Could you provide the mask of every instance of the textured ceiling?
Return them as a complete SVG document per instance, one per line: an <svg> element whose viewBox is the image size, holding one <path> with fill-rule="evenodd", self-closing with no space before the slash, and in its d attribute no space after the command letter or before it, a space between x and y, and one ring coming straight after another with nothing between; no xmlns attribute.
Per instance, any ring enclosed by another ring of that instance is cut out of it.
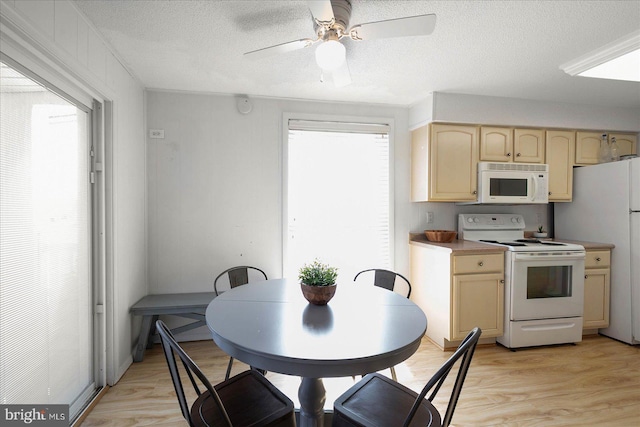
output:
<svg viewBox="0 0 640 427"><path fill-rule="evenodd" d="M411 105L423 99L431 92L447 92L623 107L640 107L640 83L567 76L558 66L640 29L640 0L606 1L374 1L352 0L351 25L401 17L433 13L438 16L435 31L429 36L363 41L344 41L353 84L337 89L328 78L322 83L312 47L260 60L245 59L243 53L277 44L314 36L312 20L306 1L214 1L76 0L79 7L103 35L126 66L147 88L271 97L402 105Z"/></svg>

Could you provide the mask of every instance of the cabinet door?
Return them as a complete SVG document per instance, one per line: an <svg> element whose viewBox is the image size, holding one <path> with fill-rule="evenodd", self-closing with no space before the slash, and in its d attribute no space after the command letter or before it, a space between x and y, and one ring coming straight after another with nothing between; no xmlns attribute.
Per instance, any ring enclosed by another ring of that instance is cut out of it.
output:
<svg viewBox="0 0 640 427"><path fill-rule="evenodd" d="M513 155L513 130L509 128L491 127L481 127L480 132L480 160L485 161L508 162L512 161Z"/></svg>
<svg viewBox="0 0 640 427"><path fill-rule="evenodd" d="M610 269L585 269L584 307L583 320L583 329L603 328L609 326L609 310L610 288Z"/></svg>
<svg viewBox="0 0 640 427"><path fill-rule="evenodd" d="M478 150L478 128L473 126L467 126L432 124L430 133L429 162L429 201L472 201L477 200L477 172Z"/></svg>
<svg viewBox="0 0 640 427"><path fill-rule="evenodd" d="M514 154L513 161L523 163L544 163L545 156L544 153L545 148L544 135L544 131L535 129L514 129Z"/></svg>
<svg viewBox="0 0 640 427"><path fill-rule="evenodd" d="M450 341L463 340L470 330L477 326L481 328L483 337L494 337L503 335L504 309L504 276L501 272L491 274L480 274L458 275L453 276L452 303Z"/></svg>
<svg viewBox="0 0 640 427"><path fill-rule="evenodd" d="M603 132L576 132L576 139L575 162L576 165L584 165L597 164L599 159L599 151L600 143Z"/></svg>
<svg viewBox="0 0 640 427"><path fill-rule="evenodd" d="M546 162L549 166L549 202L564 202L572 200L573 164L575 144L575 133L570 131L548 131L546 134Z"/></svg>
<svg viewBox="0 0 640 427"><path fill-rule="evenodd" d="M609 142L613 136L614 138L615 136L617 144L619 148L619 156L631 154L636 154L637 142L637 136L630 134L619 134L613 133L609 135Z"/></svg>

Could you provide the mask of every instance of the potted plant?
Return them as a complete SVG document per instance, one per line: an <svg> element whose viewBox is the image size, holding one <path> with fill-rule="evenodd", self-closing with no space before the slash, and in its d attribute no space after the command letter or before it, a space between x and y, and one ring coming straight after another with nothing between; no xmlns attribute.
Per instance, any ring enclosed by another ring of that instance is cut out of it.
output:
<svg viewBox="0 0 640 427"><path fill-rule="evenodd" d="M534 237L542 238L546 238L548 235L549 234L545 231L543 226L541 225L540 225L537 230L537 231L533 233Z"/></svg>
<svg viewBox="0 0 640 427"><path fill-rule="evenodd" d="M299 277L302 292L305 298L311 303L317 305L326 305L335 294L336 288L337 268L325 264L316 259L311 263L303 265L299 271Z"/></svg>

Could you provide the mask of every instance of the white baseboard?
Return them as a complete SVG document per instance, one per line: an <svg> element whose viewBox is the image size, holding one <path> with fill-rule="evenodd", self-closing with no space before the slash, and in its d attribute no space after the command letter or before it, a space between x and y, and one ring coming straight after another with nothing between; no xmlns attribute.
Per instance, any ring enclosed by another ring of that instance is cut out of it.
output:
<svg viewBox="0 0 640 427"><path fill-rule="evenodd" d="M133 355L129 355L125 360L124 363L119 366L113 384L108 384L111 386L115 385L120 379L131 365L133 362Z"/></svg>

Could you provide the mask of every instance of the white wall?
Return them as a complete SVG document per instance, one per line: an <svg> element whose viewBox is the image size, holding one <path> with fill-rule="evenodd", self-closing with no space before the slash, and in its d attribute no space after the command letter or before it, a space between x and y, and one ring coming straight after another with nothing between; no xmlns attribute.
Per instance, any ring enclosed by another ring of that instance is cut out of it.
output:
<svg viewBox="0 0 640 427"><path fill-rule="evenodd" d="M66 0L42 0L38 1L0 0L1 42L0 51L54 84L71 88L71 95L92 98L110 105L113 114L105 132L108 138L104 151L105 172L103 178L106 200L105 264L103 273L106 278L107 318L106 356L107 382L113 385L132 362L132 351L139 327L139 321L134 325L128 308L147 292L146 263L146 217L144 119L144 94L141 85L125 69L89 22L77 9L73 2Z"/></svg>
<svg viewBox="0 0 640 427"><path fill-rule="evenodd" d="M269 277L282 277L282 184L283 114L362 117L365 122L369 117L393 119L394 192L395 196L395 269L404 274L409 272L408 241L410 210L409 194L410 152L407 108L252 98L253 109L247 116L237 112L235 96L227 96L149 91L147 95L147 128L165 130L165 139L147 139L149 214L149 275L150 293L212 291L214 276L233 265L250 264L263 268Z"/></svg>
<svg viewBox="0 0 640 427"><path fill-rule="evenodd" d="M616 108L591 105L583 105L510 98L436 92L426 97L424 101L411 107L410 116L410 128L414 129L432 121L460 123L517 126L601 131L640 132L640 108Z"/></svg>

